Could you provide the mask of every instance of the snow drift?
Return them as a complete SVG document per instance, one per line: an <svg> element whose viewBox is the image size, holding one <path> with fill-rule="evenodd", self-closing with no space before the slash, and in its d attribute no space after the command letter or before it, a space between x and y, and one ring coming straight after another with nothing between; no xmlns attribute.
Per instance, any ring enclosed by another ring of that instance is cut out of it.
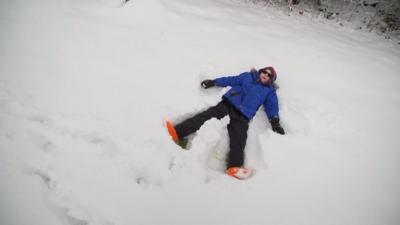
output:
<svg viewBox="0 0 400 225"><path fill-rule="evenodd" d="M5 0L0 3L0 225L71 224L121 225L128 224L269 224L291 225L308 224L396 225L400 220L398 213L400 184L399 171L400 94L398 89L400 65L400 48L377 36L319 23L300 17L288 17L272 10L225 0L184 1L146 0L131 1L122 6L117 1L60 1L38 0L31 1ZM168 117L177 121L217 103L226 89L200 90L201 79L238 74L253 67L258 68L271 64L277 69L281 120L288 135L282 136L272 133L264 112L260 110L250 124L245 163L256 172L248 181L239 181L224 175L223 158L227 149L226 118L209 120L192 138L190 151L183 151L170 140L161 121Z"/></svg>

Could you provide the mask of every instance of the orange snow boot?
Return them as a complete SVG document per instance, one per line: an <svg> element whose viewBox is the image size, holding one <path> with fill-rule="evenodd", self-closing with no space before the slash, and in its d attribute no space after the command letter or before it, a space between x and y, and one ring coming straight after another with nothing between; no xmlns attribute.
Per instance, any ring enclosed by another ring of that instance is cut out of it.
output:
<svg viewBox="0 0 400 225"><path fill-rule="evenodd" d="M165 123L166 126L169 134L175 143L178 145L183 149L187 150L188 148L188 140L187 138L179 139L178 135L177 134L176 130L173 124L170 120L166 120Z"/></svg>
<svg viewBox="0 0 400 225"><path fill-rule="evenodd" d="M169 134L172 138L175 143L178 143L179 141L179 139L176 131L172 122L168 120L166 120L166 126Z"/></svg>
<svg viewBox="0 0 400 225"><path fill-rule="evenodd" d="M231 167L226 170L227 175L234 177L241 180L246 179L248 179L251 175L251 170L247 168L237 167Z"/></svg>

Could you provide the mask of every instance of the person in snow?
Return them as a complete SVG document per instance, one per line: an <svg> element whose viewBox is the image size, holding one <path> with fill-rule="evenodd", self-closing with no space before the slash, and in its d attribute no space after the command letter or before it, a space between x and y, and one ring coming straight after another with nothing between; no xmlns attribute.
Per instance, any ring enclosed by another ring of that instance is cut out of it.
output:
<svg viewBox="0 0 400 225"><path fill-rule="evenodd" d="M221 102L214 106L174 126L170 121L167 121L167 127L170 134L177 144L190 134L195 132L208 120L212 118L221 119L227 115L230 117L230 122L227 127L229 136L229 142L230 149L227 160L227 174L240 179L244 179L249 177L251 173L249 169L243 167L244 161L244 153L247 137L247 132L250 120L254 117L259 107L263 105L268 118L274 132L284 135L285 131L280 124L279 114L278 100L274 83L277 77L276 72L273 67L266 67L259 70L252 69L251 71L242 73L236 76L223 77L212 80L205 80L201 82L201 86L206 89L216 86L221 87L226 87L230 85L231 89L223 95Z"/></svg>

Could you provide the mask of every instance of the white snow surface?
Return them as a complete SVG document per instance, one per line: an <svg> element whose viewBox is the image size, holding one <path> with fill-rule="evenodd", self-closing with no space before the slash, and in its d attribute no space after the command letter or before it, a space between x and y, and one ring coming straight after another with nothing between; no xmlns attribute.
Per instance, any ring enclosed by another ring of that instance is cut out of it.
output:
<svg viewBox="0 0 400 225"><path fill-rule="evenodd" d="M132 0L123 5L117 0L30 0L1 0L0 5L0 225L7 225L207 225L395 225L400 223L400 139L400 46L372 34L359 32L296 15L288 16L269 8L227 0ZM287 134L283 136L273 133L262 108L250 123L246 150L246 165L255 172L249 180L241 181L224 175L224 159L228 146L226 126L229 118L209 120L191 139L190 150L186 151L175 145L167 134L162 121L167 118L178 121L216 104L227 88L200 89L201 79L232 75L273 64L278 73L280 117Z"/></svg>

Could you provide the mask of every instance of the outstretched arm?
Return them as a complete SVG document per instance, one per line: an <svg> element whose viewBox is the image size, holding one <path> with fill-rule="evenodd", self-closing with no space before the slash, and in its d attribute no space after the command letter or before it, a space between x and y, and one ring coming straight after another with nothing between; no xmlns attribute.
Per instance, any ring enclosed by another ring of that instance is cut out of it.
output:
<svg viewBox="0 0 400 225"><path fill-rule="evenodd" d="M284 130L280 124L279 114L279 110L278 99L275 91L274 91L270 93L264 103L264 108L268 118L271 124L272 128L273 131L280 134L285 134L285 132Z"/></svg>
<svg viewBox="0 0 400 225"><path fill-rule="evenodd" d="M232 86L238 85L242 83L245 77L249 75L249 72L244 72L239 75L235 76L229 76L218 78L214 80L216 85L217 86L221 87Z"/></svg>
<svg viewBox="0 0 400 225"><path fill-rule="evenodd" d="M201 86L206 89L215 86L224 87L229 86L233 86L238 85L242 83L245 76L250 75L248 74L250 73L246 72L236 76L229 76L217 78L213 80L205 80L201 82Z"/></svg>

